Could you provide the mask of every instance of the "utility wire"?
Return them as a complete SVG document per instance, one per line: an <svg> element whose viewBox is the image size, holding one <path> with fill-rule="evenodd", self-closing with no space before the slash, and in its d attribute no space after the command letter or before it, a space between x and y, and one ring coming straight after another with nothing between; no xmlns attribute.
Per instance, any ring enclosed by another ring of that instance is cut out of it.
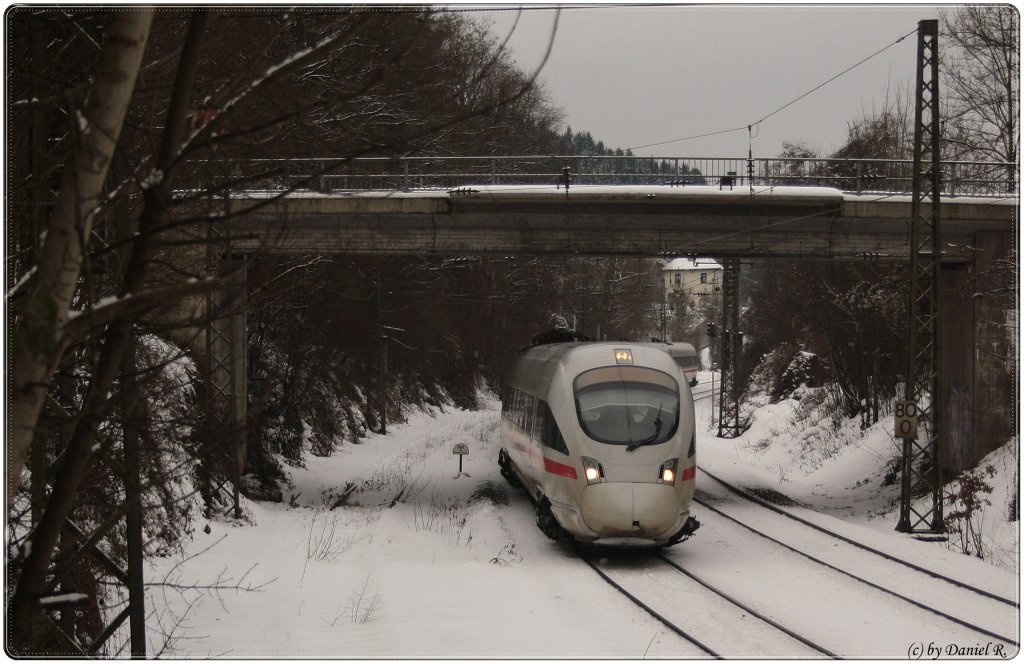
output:
<svg viewBox="0 0 1024 664"><path fill-rule="evenodd" d="M805 93L765 116L753 123L752 126L758 125L764 121L799 101L828 84L856 68L892 47L900 43L911 35L917 32L917 28L911 31L879 50L868 56Z"/></svg>
<svg viewBox="0 0 1024 664"><path fill-rule="evenodd" d="M664 4L656 3L605 4L573 4L569 5L561 4L541 4L522 6L504 6L500 5L476 7L466 7L452 6L435 8L435 11L446 13L482 13L505 12L544 11L612 9L650 9L665 8ZM411 11L421 11L415 8L402 8Z"/></svg>
<svg viewBox="0 0 1024 664"><path fill-rule="evenodd" d="M756 121L743 126L691 136L627 148L629 150L641 149L728 133L745 130L750 131L768 119L796 103L863 64L903 41L911 35L917 32L917 27L915 29L900 37L891 43L868 56L808 91L804 93Z"/></svg>
<svg viewBox="0 0 1024 664"><path fill-rule="evenodd" d="M672 143L681 142L706 137L739 131L749 128L745 125L745 126L717 131L681 138L675 139L643 145L626 148L628 150L634 150L663 145Z"/></svg>

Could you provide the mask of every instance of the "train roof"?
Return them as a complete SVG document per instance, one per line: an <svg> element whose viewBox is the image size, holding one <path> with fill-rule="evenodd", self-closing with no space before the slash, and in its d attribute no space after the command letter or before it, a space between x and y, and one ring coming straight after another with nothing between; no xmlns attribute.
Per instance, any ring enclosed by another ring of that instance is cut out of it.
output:
<svg viewBox="0 0 1024 664"><path fill-rule="evenodd" d="M619 349L627 349L634 351L639 348L647 348L654 349L660 347L664 353L664 344L645 342L613 341L573 341L542 344L523 348L516 358L516 362L508 376L506 382L518 388L534 391L549 383L557 368L576 351L603 348L609 349L608 365L612 365L616 362L612 351Z"/></svg>
<svg viewBox="0 0 1024 664"><path fill-rule="evenodd" d="M652 347L657 347L674 356L687 355L696 355L696 349L692 344L683 342L650 342L645 344Z"/></svg>

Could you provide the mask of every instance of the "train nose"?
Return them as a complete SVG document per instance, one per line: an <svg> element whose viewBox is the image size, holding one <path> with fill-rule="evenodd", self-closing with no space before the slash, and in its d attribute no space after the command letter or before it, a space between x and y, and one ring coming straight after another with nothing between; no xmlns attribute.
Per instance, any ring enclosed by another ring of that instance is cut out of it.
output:
<svg viewBox="0 0 1024 664"><path fill-rule="evenodd" d="M656 536L676 527L680 518L678 497L673 486L652 483L606 482L586 487L582 494L581 513L584 521L589 528L603 537Z"/></svg>

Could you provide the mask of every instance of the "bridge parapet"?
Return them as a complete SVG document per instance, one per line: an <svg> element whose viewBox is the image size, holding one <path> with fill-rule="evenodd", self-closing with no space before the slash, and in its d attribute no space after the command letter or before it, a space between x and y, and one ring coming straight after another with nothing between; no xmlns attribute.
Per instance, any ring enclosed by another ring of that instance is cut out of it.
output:
<svg viewBox="0 0 1024 664"><path fill-rule="evenodd" d="M222 184L234 179L244 179L249 187L277 190L295 189L321 191L441 189L447 190L476 185L528 185L556 187L564 183L565 169L569 169L570 185L599 184L644 184L680 187L699 185L728 187L763 186L819 186L835 188L847 193L911 193L913 164L911 160L802 158L662 157L556 155L536 156L357 158L292 158L239 160L225 159L195 164L196 188ZM996 197L1019 195L1019 165L1013 163L950 161L942 162L943 196L975 196Z"/></svg>

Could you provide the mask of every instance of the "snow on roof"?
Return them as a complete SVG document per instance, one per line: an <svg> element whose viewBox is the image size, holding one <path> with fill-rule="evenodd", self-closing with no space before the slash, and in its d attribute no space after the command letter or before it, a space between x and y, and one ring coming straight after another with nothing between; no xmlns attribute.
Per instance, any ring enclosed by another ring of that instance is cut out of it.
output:
<svg viewBox="0 0 1024 664"><path fill-rule="evenodd" d="M662 267L663 271L701 270L699 271L719 270L723 267L713 260L705 258L688 258L684 257L671 260Z"/></svg>

